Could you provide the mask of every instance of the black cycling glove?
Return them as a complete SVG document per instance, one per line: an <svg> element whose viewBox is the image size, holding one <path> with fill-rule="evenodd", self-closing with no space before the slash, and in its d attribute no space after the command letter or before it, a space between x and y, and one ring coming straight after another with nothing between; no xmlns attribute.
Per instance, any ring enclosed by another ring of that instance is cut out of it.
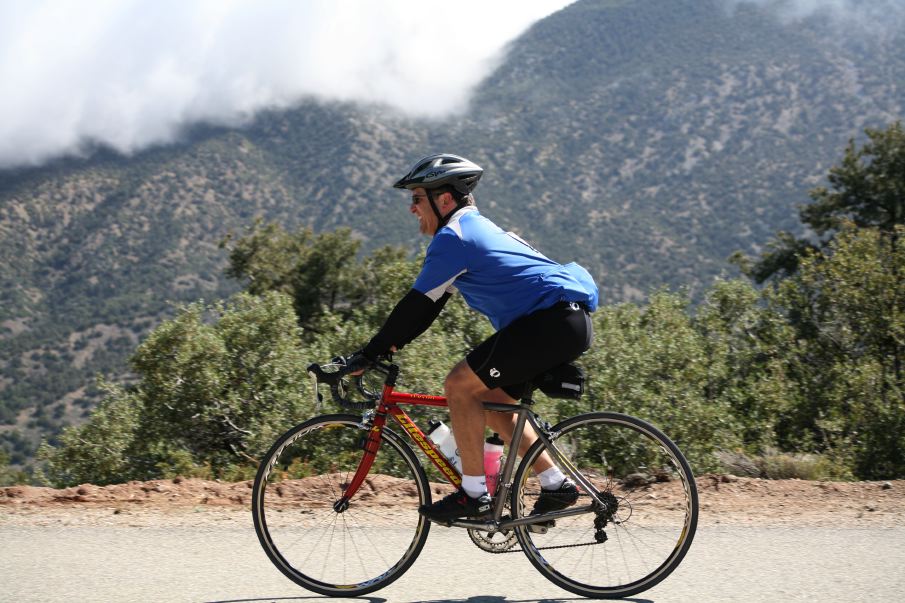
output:
<svg viewBox="0 0 905 603"><path fill-rule="evenodd" d="M345 364L349 372L355 372L361 370L365 370L371 367L377 359L376 358L372 359L367 357L362 350L359 350L344 358Z"/></svg>

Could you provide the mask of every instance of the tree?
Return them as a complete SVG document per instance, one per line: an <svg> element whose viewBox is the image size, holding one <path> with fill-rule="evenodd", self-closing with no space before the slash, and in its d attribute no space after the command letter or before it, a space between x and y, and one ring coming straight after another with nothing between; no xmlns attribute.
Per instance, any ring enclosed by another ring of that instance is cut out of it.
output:
<svg viewBox="0 0 905 603"><path fill-rule="evenodd" d="M590 373L590 401L600 408L632 414L651 421L677 442L697 472L717 469L715 451L742 446L739 424L726 397L708 389L714 378L707 355L707 343L688 313L689 300L686 296L662 291L653 295L645 308L629 304L599 308L594 315L595 344L579 361ZM560 403L560 418L588 409L586 401Z"/></svg>
<svg viewBox="0 0 905 603"><path fill-rule="evenodd" d="M342 228L332 232L316 234L308 227L290 233L277 224L264 224L259 220L241 237L233 241L229 236L220 243L223 248L232 245L229 251L230 263L226 275L246 282L246 291L256 296L269 291L278 291L291 296L300 325L310 332L322 332L319 321L326 311L347 316L359 308L376 302L374 272L391 265L408 262L408 252L402 248L382 247L364 259L359 259L360 241L354 238L350 229Z"/></svg>
<svg viewBox="0 0 905 603"><path fill-rule="evenodd" d="M0 448L0 486L7 486L30 482L29 477L24 471L15 469L11 465L10 455L2 448Z"/></svg>
<svg viewBox="0 0 905 603"><path fill-rule="evenodd" d="M830 188L818 187L809 192L813 203L799 207L799 214L802 222L822 239L815 243L783 231L768 245L768 249L755 261L737 251L731 260L747 275L760 284L775 276L782 277L794 274L799 269L799 260L811 251L826 249L843 224L850 223L862 228L877 228L880 232L890 235L891 244L895 246L896 227L905 224L905 134L901 121L897 121L885 130L865 129L869 141L859 148L850 140L841 163L830 170L828 177Z"/></svg>
<svg viewBox="0 0 905 603"><path fill-rule="evenodd" d="M803 254L798 272L765 292L770 306L783 314L795 331L794 344L787 355L788 368L802 388L799 403L786 414L776 434L787 447L805 447L832 454L858 477L870 479L905 475L905 375L901 366L905 353L905 292L900 275L905 274L905 226L895 226L890 234L879 229L840 224L838 233L824 251Z"/></svg>
<svg viewBox="0 0 905 603"><path fill-rule="evenodd" d="M131 361L139 380L131 387L113 387L85 425L65 429L58 448L43 445L41 455L47 462L47 477L58 486L89 481L101 484L136 479L150 479L205 466L213 477L222 476L237 466L254 467L257 459L285 429L313 413L312 393L305 369L309 356L300 346L299 330L289 297L274 291L258 297L242 293L225 302L209 305L196 303L182 309L176 317L160 325L138 348Z"/></svg>
<svg viewBox="0 0 905 603"><path fill-rule="evenodd" d="M67 427L59 437L59 443L56 447L42 442L37 455L38 459L45 461L45 467L37 474L59 488L84 483L106 484L124 482L148 474L141 464L150 464L151 460L138 458L131 450L141 436L139 420L142 404L142 400L132 392L108 383L101 383L107 394L93 411L89 420L84 425Z"/></svg>
<svg viewBox="0 0 905 603"><path fill-rule="evenodd" d="M831 169L828 178L831 188L819 187L810 193L815 202L801 209L801 219L820 235L838 231L849 222L860 228L875 228L883 233L895 235L897 226L905 224L905 133L900 120L885 130L866 129L869 142L859 149L850 141L841 164Z"/></svg>
<svg viewBox="0 0 905 603"><path fill-rule="evenodd" d="M694 318L694 324L703 339L708 373L705 394L708 400L719 400L727 405L736 421L741 442L748 452L759 454L776 444L776 430L783 417L799 401L799 388L790 377L787 365L788 350L794 340L794 332L781 313L761 303L762 295L751 283L740 280L717 281L707 293Z"/></svg>

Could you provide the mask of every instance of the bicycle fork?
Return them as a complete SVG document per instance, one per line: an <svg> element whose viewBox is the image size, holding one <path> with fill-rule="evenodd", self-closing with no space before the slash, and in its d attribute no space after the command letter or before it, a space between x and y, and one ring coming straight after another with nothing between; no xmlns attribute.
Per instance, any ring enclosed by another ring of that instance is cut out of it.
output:
<svg viewBox="0 0 905 603"><path fill-rule="evenodd" d="M347 510L351 499L359 489L365 478L369 473L382 441L382 432L386 424L387 416L386 409L380 408L374 414L372 420L368 421L367 415L362 418L362 424L371 423L367 433L362 437L360 446L363 452L359 465L348 486L344 489L343 494L333 505L334 511L341 513Z"/></svg>

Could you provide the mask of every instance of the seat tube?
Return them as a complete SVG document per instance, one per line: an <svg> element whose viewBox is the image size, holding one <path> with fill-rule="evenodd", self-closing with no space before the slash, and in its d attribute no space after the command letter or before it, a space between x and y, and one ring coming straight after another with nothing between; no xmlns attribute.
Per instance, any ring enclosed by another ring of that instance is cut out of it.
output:
<svg viewBox="0 0 905 603"><path fill-rule="evenodd" d="M517 419L509 445L509 449L507 457L501 472L494 503L494 517L498 519L502 516L503 509L511 488L511 477L514 470L519 448L523 435L528 408L523 406L513 407L509 405L513 409L508 412L513 412L517 415Z"/></svg>

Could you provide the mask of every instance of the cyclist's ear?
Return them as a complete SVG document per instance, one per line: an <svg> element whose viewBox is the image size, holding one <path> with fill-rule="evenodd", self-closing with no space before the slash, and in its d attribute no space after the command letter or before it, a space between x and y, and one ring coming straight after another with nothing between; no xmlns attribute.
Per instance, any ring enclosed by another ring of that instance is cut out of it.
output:
<svg viewBox="0 0 905 603"><path fill-rule="evenodd" d="M456 201L452 194L448 191L445 191L439 195L438 194L437 201L439 206L441 210L445 210L447 207L456 205Z"/></svg>

